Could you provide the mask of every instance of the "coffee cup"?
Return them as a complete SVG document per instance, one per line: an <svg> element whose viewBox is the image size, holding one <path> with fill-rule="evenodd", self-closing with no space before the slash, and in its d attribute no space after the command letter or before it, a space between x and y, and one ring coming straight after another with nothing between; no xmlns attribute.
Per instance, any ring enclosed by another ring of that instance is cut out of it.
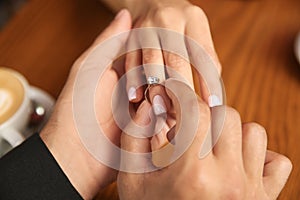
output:
<svg viewBox="0 0 300 200"><path fill-rule="evenodd" d="M32 108L31 101L29 97L29 85L26 79L19 73L11 69L0 67L0 154L7 149L9 145L13 148L17 146L26 139L22 133L27 126L32 112Z"/></svg>

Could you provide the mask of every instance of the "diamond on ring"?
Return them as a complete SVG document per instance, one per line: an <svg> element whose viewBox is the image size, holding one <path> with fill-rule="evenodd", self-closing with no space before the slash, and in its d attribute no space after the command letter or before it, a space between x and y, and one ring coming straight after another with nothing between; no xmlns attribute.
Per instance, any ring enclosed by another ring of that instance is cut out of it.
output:
<svg viewBox="0 0 300 200"><path fill-rule="evenodd" d="M150 76L147 78L147 84L151 85L156 84L160 83L159 82L159 78L158 77Z"/></svg>

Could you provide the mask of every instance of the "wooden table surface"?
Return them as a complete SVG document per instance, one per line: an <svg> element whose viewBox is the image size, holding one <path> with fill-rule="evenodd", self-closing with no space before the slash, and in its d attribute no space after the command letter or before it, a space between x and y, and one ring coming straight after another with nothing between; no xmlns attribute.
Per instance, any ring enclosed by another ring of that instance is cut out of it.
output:
<svg viewBox="0 0 300 200"><path fill-rule="evenodd" d="M269 141L268 148L286 155L292 160L294 167L288 182L279 199L286 200L300 199L300 146L297 142L300 142L300 66L293 55L293 45L295 37L300 28L300 0L194 0L193 2L203 8L208 16L217 51L223 67L223 77L225 84L228 104L237 109L241 114L243 121L255 121L266 127ZM94 0L50 0L46 1L34 0L29 0L18 13L12 18L4 29L0 31L0 66L8 66L18 70L26 76L30 83L47 91L55 97L59 95L74 60L90 45L93 40L109 22L113 18L113 14L100 3ZM98 199L118 199L115 184L99 194Z"/></svg>

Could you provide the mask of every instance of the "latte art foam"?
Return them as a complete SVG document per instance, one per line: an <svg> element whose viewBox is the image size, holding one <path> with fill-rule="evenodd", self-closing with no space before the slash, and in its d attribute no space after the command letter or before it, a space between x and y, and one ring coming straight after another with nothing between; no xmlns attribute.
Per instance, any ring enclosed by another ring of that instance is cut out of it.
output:
<svg viewBox="0 0 300 200"><path fill-rule="evenodd" d="M0 116L4 115L4 113L8 112L11 107L12 107L13 103L13 99L12 95L8 90L2 89L0 87Z"/></svg>
<svg viewBox="0 0 300 200"><path fill-rule="evenodd" d="M0 125L5 122L9 119L17 112L21 105L23 101L24 97L24 88L21 82L16 74L11 70L9 70L4 68L0 68Z"/></svg>

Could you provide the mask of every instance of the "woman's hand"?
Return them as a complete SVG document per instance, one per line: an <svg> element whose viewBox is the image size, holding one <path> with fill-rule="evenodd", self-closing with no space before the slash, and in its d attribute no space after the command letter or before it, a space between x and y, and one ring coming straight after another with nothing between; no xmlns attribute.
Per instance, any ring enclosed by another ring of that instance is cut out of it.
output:
<svg viewBox="0 0 300 200"><path fill-rule="evenodd" d="M191 86L204 100L208 104L212 106L219 105L222 99L215 99L210 96L206 82L201 77L198 71L191 67L189 56L198 52L190 52L189 44L184 37L188 37L195 41L199 47L204 49L211 58L214 63L214 69L205 69L215 71L216 76L221 73L221 65L217 57L214 47L207 17L202 9L192 4L186 0L146 0L142 1L136 0L115 0L117 1L101 0L116 11L124 7L128 8L132 15L134 20L133 28L160 28L172 32L174 31L183 37L174 37L172 33L168 34L167 31L160 35L157 30L145 29L141 34L133 35L136 37L129 37L129 45L134 44L142 47L138 50L126 53L125 72L132 72L127 74L127 80L126 87L129 100L133 103L138 103L144 98L145 88L139 86L150 76L154 76L159 78L159 82L163 83L165 79L174 77L174 71L183 80ZM161 85L155 85L150 88L148 93L149 99L157 116L171 111L171 103L166 93L165 88ZM154 142L155 148L159 148L166 143L166 138L164 132L155 136L154 139L160 142ZM137 70L132 70L142 64L144 68L144 75ZM185 58L171 51L175 51L174 46L181 51ZM153 44L158 48L142 48L148 44ZM168 117L167 124L169 126L175 122ZM169 51L162 50L167 48Z"/></svg>
<svg viewBox="0 0 300 200"><path fill-rule="evenodd" d="M136 0L117 0L113 1L107 0L101 0L115 11L125 7L129 9L133 17L134 21L133 28L156 27L170 30L191 38L208 53L214 62L218 72L221 73L221 66L218 60L214 47L207 17L202 9L192 4L186 0L146 0L142 1ZM128 53L126 57L126 65L125 67L127 72L138 66L148 64L156 64L161 65L146 69L145 70L146 77L154 75L161 79L160 81L163 82L165 78L165 74L172 76L168 69L161 66L165 65L179 74L193 87L198 94L202 96L207 103L211 103L209 97L206 86L201 77L191 66L188 60L184 59L180 56L173 53L161 50L165 47L175 44L188 56L192 52L188 52L188 47L183 38L176 41L170 40L168 36L162 36L154 32L148 31L147 36L143 35L142 41L147 40L148 43L156 43L160 44L160 49L148 49L146 48ZM136 85L141 82L141 76L138 74L128 79L127 84L128 97L131 102L135 103L139 102L143 99L144 89ZM156 103L161 103L163 99L163 105L166 109L170 108L170 103L164 90L161 86L152 87L149 94L152 104L157 93L162 97L156 99ZM134 42L139 42L137 38L133 38Z"/></svg>
<svg viewBox="0 0 300 200"><path fill-rule="evenodd" d="M221 66L216 55L213 43L208 21L206 16L202 9L192 4L185 0L146 0L142 2L139 1L135 3L140 5L132 8L132 14L135 18L134 28L156 27L170 30L191 38L197 42L200 47L201 45L212 58L216 66L219 73L221 72ZM194 87L198 94L201 94L205 101L208 102L208 95L205 89L205 86L197 72L191 68L189 61L176 54L171 52L163 51L162 49L175 43L187 56L192 52L188 52L188 45L182 36L182 40L174 41L167 36L169 35L162 36L156 33L150 34L147 38L143 38L143 40L150 40L151 43L159 43L161 49L147 49L147 48L129 53L126 58L126 70L128 71L139 65L154 64L159 64L149 69L145 70L146 77L150 76L154 74L161 79L165 79L164 75L165 73L170 77L172 73L167 68L159 67L158 65L163 66L165 65L179 74L188 81L191 86ZM133 102L139 102L143 96L143 88L136 88L136 83L140 81L135 78L130 78L127 83L127 85L129 100ZM160 94L164 101L166 108L169 108L170 103L162 87L157 86L152 88L150 91L151 102L157 94ZM130 1L129 8L133 3L135 1Z"/></svg>

